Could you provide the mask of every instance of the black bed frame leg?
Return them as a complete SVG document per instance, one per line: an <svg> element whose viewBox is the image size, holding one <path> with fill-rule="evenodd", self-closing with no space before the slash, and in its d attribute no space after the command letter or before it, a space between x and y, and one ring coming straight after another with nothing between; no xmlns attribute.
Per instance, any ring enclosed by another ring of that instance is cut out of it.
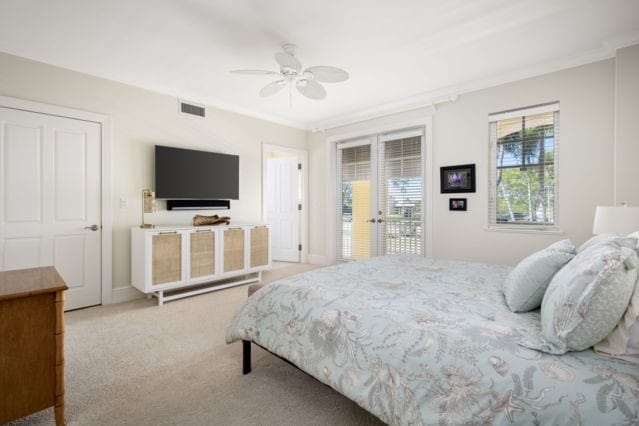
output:
<svg viewBox="0 0 639 426"><path fill-rule="evenodd" d="M249 341L244 340L242 341L243 349L243 374L245 375L250 373L251 371L251 342Z"/></svg>

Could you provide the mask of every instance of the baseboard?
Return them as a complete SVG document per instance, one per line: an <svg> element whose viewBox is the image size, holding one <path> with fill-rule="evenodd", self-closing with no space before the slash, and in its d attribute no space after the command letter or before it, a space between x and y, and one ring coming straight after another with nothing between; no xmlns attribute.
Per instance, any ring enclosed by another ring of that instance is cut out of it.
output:
<svg viewBox="0 0 639 426"><path fill-rule="evenodd" d="M330 264L328 257L321 255L312 254L308 254L307 259L308 263L316 265L326 266Z"/></svg>
<svg viewBox="0 0 639 426"><path fill-rule="evenodd" d="M111 302L112 304L125 302L133 300L144 297L144 294L131 285L127 287L122 287L112 289L112 298Z"/></svg>

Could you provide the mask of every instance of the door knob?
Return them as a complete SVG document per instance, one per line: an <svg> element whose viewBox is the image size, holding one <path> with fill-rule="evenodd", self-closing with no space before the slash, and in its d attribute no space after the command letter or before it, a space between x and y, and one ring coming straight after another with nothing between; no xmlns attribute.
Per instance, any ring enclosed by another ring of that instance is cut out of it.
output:
<svg viewBox="0 0 639 426"><path fill-rule="evenodd" d="M377 223L382 223L385 221L381 218L378 218L377 221Z"/></svg>
<svg viewBox="0 0 639 426"><path fill-rule="evenodd" d="M368 220L368 222L373 223L377 222L376 221L373 217L372 219Z"/></svg>
<svg viewBox="0 0 639 426"><path fill-rule="evenodd" d="M99 226L96 224L92 224L94 225L84 227L84 229L95 231L99 230Z"/></svg>

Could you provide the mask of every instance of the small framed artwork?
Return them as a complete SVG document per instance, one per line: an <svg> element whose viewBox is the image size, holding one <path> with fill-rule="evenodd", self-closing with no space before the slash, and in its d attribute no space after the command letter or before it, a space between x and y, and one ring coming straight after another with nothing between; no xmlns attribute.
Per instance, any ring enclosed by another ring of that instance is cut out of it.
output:
<svg viewBox="0 0 639 426"><path fill-rule="evenodd" d="M469 164L465 165L440 167L441 189L441 193L473 193L476 191L475 180L475 164Z"/></svg>
<svg viewBox="0 0 639 426"><path fill-rule="evenodd" d="M453 198L449 199L449 210L452 211L466 211L467 209L467 199L465 198Z"/></svg>

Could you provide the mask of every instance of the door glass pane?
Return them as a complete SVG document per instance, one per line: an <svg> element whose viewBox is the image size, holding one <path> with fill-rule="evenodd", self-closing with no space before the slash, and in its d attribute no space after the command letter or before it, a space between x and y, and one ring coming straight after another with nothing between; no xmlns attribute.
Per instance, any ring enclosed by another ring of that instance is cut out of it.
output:
<svg viewBox="0 0 639 426"><path fill-rule="evenodd" d="M402 253L422 254L422 225L423 203L421 136L415 136L396 140L382 141L378 142L379 162L379 190L378 194L379 214L384 221L378 225L378 255Z"/></svg>
<svg viewBox="0 0 639 426"><path fill-rule="evenodd" d="M362 145L358 146L338 149L338 204L337 208L338 214L337 222L338 226L337 251L337 257L341 260L356 260L369 258L372 254L373 230L373 224L369 221L371 214L371 145Z"/></svg>

